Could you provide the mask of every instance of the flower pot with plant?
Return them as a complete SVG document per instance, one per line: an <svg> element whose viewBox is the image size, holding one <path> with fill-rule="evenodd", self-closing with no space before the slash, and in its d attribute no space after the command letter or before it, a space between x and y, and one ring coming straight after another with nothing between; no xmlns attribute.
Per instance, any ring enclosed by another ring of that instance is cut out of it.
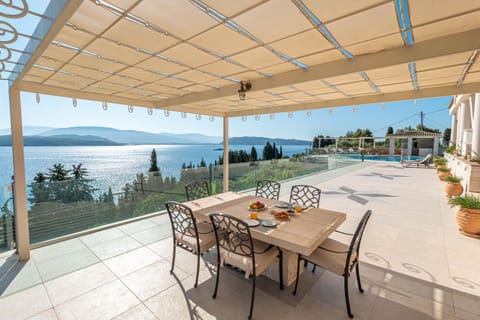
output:
<svg viewBox="0 0 480 320"><path fill-rule="evenodd" d="M461 177L453 176L447 176L443 178L443 181L447 183L445 187L445 190L448 198L452 198L452 196L460 196L463 192L463 187L460 182L462 179Z"/></svg>
<svg viewBox="0 0 480 320"><path fill-rule="evenodd" d="M447 176L451 176L451 169L449 168L437 168L437 175L440 180L443 181L443 179Z"/></svg>
<svg viewBox="0 0 480 320"><path fill-rule="evenodd" d="M453 207L458 205L460 208L456 215L456 220L461 232L469 236L476 237L480 237L480 198L470 195L460 197L455 197L449 200L449 204Z"/></svg>
<svg viewBox="0 0 480 320"><path fill-rule="evenodd" d="M448 159L442 158L438 158L434 160L434 164L437 169L441 168L445 168L448 161L446 160Z"/></svg>

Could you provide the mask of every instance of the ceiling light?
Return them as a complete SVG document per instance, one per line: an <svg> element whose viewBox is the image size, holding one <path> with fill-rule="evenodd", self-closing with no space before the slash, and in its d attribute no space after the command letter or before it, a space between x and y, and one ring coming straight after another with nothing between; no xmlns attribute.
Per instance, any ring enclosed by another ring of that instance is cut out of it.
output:
<svg viewBox="0 0 480 320"><path fill-rule="evenodd" d="M242 101L246 99L246 92L250 90L251 88L252 87L250 82L240 81L240 88L238 91L239 99Z"/></svg>

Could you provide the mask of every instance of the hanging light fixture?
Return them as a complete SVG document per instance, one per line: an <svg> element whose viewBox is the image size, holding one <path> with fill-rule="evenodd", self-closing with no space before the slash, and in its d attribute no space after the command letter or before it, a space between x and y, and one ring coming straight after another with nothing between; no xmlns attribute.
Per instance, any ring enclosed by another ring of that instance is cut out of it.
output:
<svg viewBox="0 0 480 320"><path fill-rule="evenodd" d="M187 116L186 112L182 112L181 115L182 118L185 119L187 118Z"/></svg>
<svg viewBox="0 0 480 320"><path fill-rule="evenodd" d="M356 113L358 109L358 106L356 105L352 107L353 114L354 113Z"/></svg>
<svg viewBox="0 0 480 320"><path fill-rule="evenodd" d="M328 113L329 115L333 115L333 108L329 108Z"/></svg>
<svg viewBox="0 0 480 320"><path fill-rule="evenodd" d="M308 110L310 111L307 111L306 115L308 116L306 117L311 117L312 113L312 111Z"/></svg>
<svg viewBox="0 0 480 320"><path fill-rule="evenodd" d="M39 104L40 102L40 94L38 93L35 94L36 103Z"/></svg>
<svg viewBox="0 0 480 320"><path fill-rule="evenodd" d="M153 115L153 108L147 108L147 113L149 116Z"/></svg>
<svg viewBox="0 0 480 320"><path fill-rule="evenodd" d="M196 114L196 118L197 120L201 120L202 117L201 114Z"/></svg>
<svg viewBox="0 0 480 320"><path fill-rule="evenodd" d="M213 116L209 116L209 120L210 122L214 122L215 121L215 117Z"/></svg>
<svg viewBox="0 0 480 320"><path fill-rule="evenodd" d="M108 104L105 100L103 103L102 101L102 109L106 111L108 108Z"/></svg>
<svg viewBox="0 0 480 320"><path fill-rule="evenodd" d="M241 119L244 123L245 122L247 121L247 116L242 116Z"/></svg>
<svg viewBox="0 0 480 320"><path fill-rule="evenodd" d="M270 120L274 120L275 118L275 114L270 114L270 117L269 115Z"/></svg>
<svg viewBox="0 0 480 320"><path fill-rule="evenodd" d="M73 107L77 107L77 99L76 98L72 98L72 103Z"/></svg>
<svg viewBox="0 0 480 320"><path fill-rule="evenodd" d="M251 88L252 87L250 82L240 81L240 88L238 91L239 98L242 102L243 101L246 99L246 92L250 90Z"/></svg>
<svg viewBox="0 0 480 320"><path fill-rule="evenodd" d="M381 106L381 110L384 111L386 110L386 104L384 101Z"/></svg>
<svg viewBox="0 0 480 320"><path fill-rule="evenodd" d="M417 108L417 101L415 98L413 102L414 104L414 108Z"/></svg>
<svg viewBox="0 0 480 320"><path fill-rule="evenodd" d="M293 113L291 112L288 113L288 118L291 118L289 119L293 118Z"/></svg>
<svg viewBox="0 0 480 320"><path fill-rule="evenodd" d="M170 113L171 112L167 109L164 110L164 115L165 117L169 117Z"/></svg>
<svg viewBox="0 0 480 320"><path fill-rule="evenodd" d="M256 115L255 116L255 120L258 121L259 121L261 116L258 114Z"/></svg>
<svg viewBox="0 0 480 320"><path fill-rule="evenodd" d="M128 109L127 107L129 113L133 113L133 105L128 105Z"/></svg>

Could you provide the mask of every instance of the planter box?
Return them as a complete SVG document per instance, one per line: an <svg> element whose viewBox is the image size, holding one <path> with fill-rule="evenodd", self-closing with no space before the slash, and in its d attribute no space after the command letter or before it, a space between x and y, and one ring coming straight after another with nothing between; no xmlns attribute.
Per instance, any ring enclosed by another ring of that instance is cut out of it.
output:
<svg viewBox="0 0 480 320"><path fill-rule="evenodd" d="M468 161L461 157L457 157L449 154L445 154L445 157L448 161L448 166L451 170L452 174L463 178L462 183L464 187L465 192L469 192L480 193L480 164Z"/></svg>

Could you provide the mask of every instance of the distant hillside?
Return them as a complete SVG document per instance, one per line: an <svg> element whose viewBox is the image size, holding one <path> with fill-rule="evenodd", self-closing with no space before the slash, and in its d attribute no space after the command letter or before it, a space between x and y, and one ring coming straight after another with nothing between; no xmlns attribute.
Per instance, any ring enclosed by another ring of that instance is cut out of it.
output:
<svg viewBox="0 0 480 320"><path fill-rule="evenodd" d="M50 136L46 137L38 136L24 136L24 145L27 146L111 146L122 145L116 142L100 137L88 135L86 136L73 135L58 135L54 136ZM0 137L0 146L11 146L11 135L4 135Z"/></svg>
<svg viewBox="0 0 480 320"><path fill-rule="evenodd" d="M23 132L24 136L36 135L49 130L50 130L54 129L50 127L32 126L23 126ZM11 134L11 132L10 128L6 128L4 129L0 129L0 136L3 135L7 135Z"/></svg>
<svg viewBox="0 0 480 320"><path fill-rule="evenodd" d="M229 138L229 144L236 145L264 145L268 142L272 143L276 143L278 145L307 145L311 144L311 141L292 139L270 138L264 137L249 137L245 136L243 137L235 137Z"/></svg>
<svg viewBox="0 0 480 320"><path fill-rule="evenodd" d="M216 144L220 142L222 138L218 137L192 133L190 134L156 133L152 133L133 130L122 130L105 127L72 127L68 128L60 128L54 129L41 133L40 136L65 135L91 135L104 138L121 144Z"/></svg>

